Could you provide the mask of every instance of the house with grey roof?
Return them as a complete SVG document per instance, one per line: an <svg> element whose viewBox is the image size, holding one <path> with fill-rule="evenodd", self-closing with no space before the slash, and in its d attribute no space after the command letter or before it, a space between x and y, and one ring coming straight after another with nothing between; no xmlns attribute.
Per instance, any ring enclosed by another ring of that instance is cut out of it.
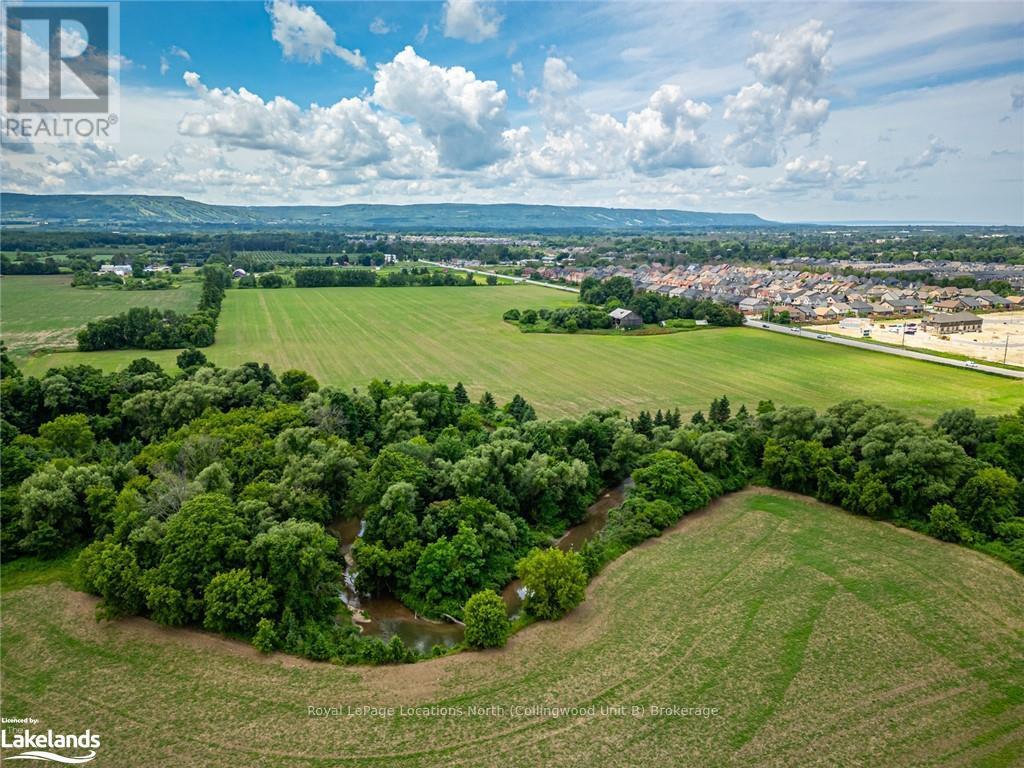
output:
<svg viewBox="0 0 1024 768"><path fill-rule="evenodd" d="M637 328L643 326L643 321L641 317L631 310L624 308L616 308L607 314L612 319L613 326L621 328Z"/></svg>

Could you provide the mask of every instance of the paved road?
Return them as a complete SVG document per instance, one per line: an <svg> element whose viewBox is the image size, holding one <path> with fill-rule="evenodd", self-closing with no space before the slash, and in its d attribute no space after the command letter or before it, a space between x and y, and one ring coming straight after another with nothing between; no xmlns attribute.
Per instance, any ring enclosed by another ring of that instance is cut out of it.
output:
<svg viewBox="0 0 1024 768"><path fill-rule="evenodd" d="M418 262L441 268L449 269L488 276L493 275L499 278L509 280L516 283L525 283L578 294L581 290L574 287L554 284L527 278L456 266L449 264L420 259Z"/></svg>
<svg viewBox="0 0 1024 768"><path fill-rule="evenodd" d="M746 327L797 336L825 343L836 344L930 362L1024 380L1024 370L1013 370L980 363L970 364L966 361L942 357L921 352L866 342L826 333L812 328L803 329L755 320L747 319ZM819 339L820 335L828 338Z"/></svg>

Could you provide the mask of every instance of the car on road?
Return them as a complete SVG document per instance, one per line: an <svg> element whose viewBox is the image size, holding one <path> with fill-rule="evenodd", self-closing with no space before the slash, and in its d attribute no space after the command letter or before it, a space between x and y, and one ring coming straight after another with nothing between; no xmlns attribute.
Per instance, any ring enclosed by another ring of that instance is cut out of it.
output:
<svg viewBox="0 0 1024 768"><path fill-rule="evenodd" d="M762 322L761 327L767 329L769 328L769 325L765 323L763 323Z"/></svg>
<svg viewBox="0 0 1024 768"><path fill-rule="evenodd" d="M970 368L976 368L978 367L978 363L970 360L965 363L965 367Z"/></svg>
<svg viewBox="0 0 1024 768"><path fill-rule="evenodd" d="M825 334L816 334L816 338L820 340L826 340L830 337L829 336Z"/></svg>

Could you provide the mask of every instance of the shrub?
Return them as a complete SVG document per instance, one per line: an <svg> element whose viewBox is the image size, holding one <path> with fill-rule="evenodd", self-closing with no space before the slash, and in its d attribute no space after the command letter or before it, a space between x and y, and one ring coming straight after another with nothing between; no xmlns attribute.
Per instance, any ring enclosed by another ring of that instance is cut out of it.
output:
<svg viewBox="0 0 1024 768"><path fill-rule="evenodd" d="M270 289L282 288L285 284L285 280L280 274L274 273L267 273L262 275L258 279L259 288Z"/></svg>
<svg viewBox="0 0 1024 768"><path fill-rule="evenodd" d="M635 494L650 501L665 500L678 508L680 515L694 511L704 506L715 496L721 492L720 486L715 479L703 473L692 460L673 451L661 450L648 457L642 467L634 472Z"/></svg>
<svg viewBox="0 0 1024 768"><path fill-rule="evenodd" d="M301 402L310 394L319 390L319 384L316 379L304 371L292 369L286 371L281 375L280 382L282 393L288 401Z"/></svg>
<svg viewBox="0 0 1024 768"><path fill-rule="evenodd" d="M517 573L528 593L523 608L535 618L554 620L563 616L584 600L587 577L582 557L576 552L564 552L556 548L535 549L517 563Z"/></svg>
<svg viewBox="0 0 1024 768"><path fill-rule="evenodd" d="M204 626L209 629L222 632L234 631L249 635L255 631L260 620L275 611L274 586L265 579L253 577L249 569L236 569L215 575L206 588L204 596L205 608Z"/></svg>
<svg viewBox="0 0 1024 768"><path fill-rule="evenodd" d="M664 500L647 501L635 496L629 499L621 506L611 511L606 529L606 538L619 542L628 547L634 546L645 540L659 535L663 529L678 521L681 512Z"/></svg>
<svg viewBox="0 0 1024 768"><path fill-rule="evenodd" d="M134 552L107 539L94 542L87 547L78 558L75 568L79 584L88 591L101 597L102 601L97 609L97 616L109 618L135 614L140 610L143 599L141 588L141 573Z"/></svg>
<svg viewBox="0 0 1024 768"><path fill-rule="evenodd" d="M928 531L934 537L944 541L958 543L964 541L966 530L955 508L948 504L940 503L932 507L929 516Z"/></svg>
<svg viewBox="0 0 1024 768"><path fill-rule="evenodd" d="M179 353L176 360L177 365L180 369L185 370L206 365L208 361L204 353L194 347L190 347Z"/></svg>
<svg viewBox="0 0 1024 768"><path fill-rule="evenodd" d="M252 641L253 646L262 653L271 653L277 648L277 637L274 622L267 618L261 618L257 625Z"/></svg>
<svg viewBox="0 0 1024 768"><path fill-rule="evenodd" d="M464 610L465 628L465 640L471 646L476 648L501 647L505 645L509 633L510 625L505 605L500 596L492 590L484 590L475 594L466 602Z"/></svg>

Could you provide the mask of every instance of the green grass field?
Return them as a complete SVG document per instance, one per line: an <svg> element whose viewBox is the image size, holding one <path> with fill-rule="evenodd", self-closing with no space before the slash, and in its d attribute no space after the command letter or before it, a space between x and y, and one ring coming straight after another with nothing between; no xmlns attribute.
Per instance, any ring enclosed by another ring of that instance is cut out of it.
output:
<svg viewBox="0 0 1024 768"><path fill-rule="evenodd" d="M57 584L27 586L4 595L2 663L5 717L38 717L41 728L75 733L88 728L102 737L96 765L313 766L669 766L682 764L756 766L1013 766L1024 753L1024 579L1006 566L972 551L781 494L750 491L725 498L669 533L613 562L589 588L586 602L561 622L535 624L514 637L505 650L457 655L403 667L343 668L280 656L262 657L248 646L193 630L162 629L143 619L98 624L92 617L93 600ZM594 713L554 717L513 707L594 707ZM715 714L652 714L651 706L718 709ZM349 714L348 707L407 707L389 715ZM341 716L310 717L309 707L340 707ZM470 707L492 708L489 714L470 714ZM433 706L451 708L444 716L425 708Z"/></svg>
<svg viewBox="0 0 1024 768"><path fill-rule="evenodd" d="M1003 413L1024 404L1024 384L1017 381L747 329L718 329L653 337L525 334L500 319L507 308L552 307L573 303L575 296L531 285L471 288L297 289L230 291L225 302L215 344L204 352L219 365L235 365L248 361L270 362L277 371L301 367L323 382L347 387L364 385L374 377L402 380L463 381L475 397L487 389L503 400L520 391L544 415L560 415L616 405L634 413L642 408L680 407L686 413L705 407L713 397L726 393L735 404L755 405L761 399L823 407L853 397L885 403L927 420L950 408L970 406L982 413ZM52 366L85 362L111 371L144 354L173 367L176 350L44 354L26 361L26 371L39 375ZM16 318L30 310L24 303Z"/></svg>
<svg viewBox="0 0 1024 768"><path fill-rule="evenodd" d="M0 324L4 341L16 357L27 355L32 349L75 346L75 332L91 320L120 313L134 307L153 307L188 312L194 310L199 298L200 284L196 282L183 282L180 288L164 291L130 291L105 288L85 289L71 287L71 275L47 276L5 276L0 282Z"/></svg>

